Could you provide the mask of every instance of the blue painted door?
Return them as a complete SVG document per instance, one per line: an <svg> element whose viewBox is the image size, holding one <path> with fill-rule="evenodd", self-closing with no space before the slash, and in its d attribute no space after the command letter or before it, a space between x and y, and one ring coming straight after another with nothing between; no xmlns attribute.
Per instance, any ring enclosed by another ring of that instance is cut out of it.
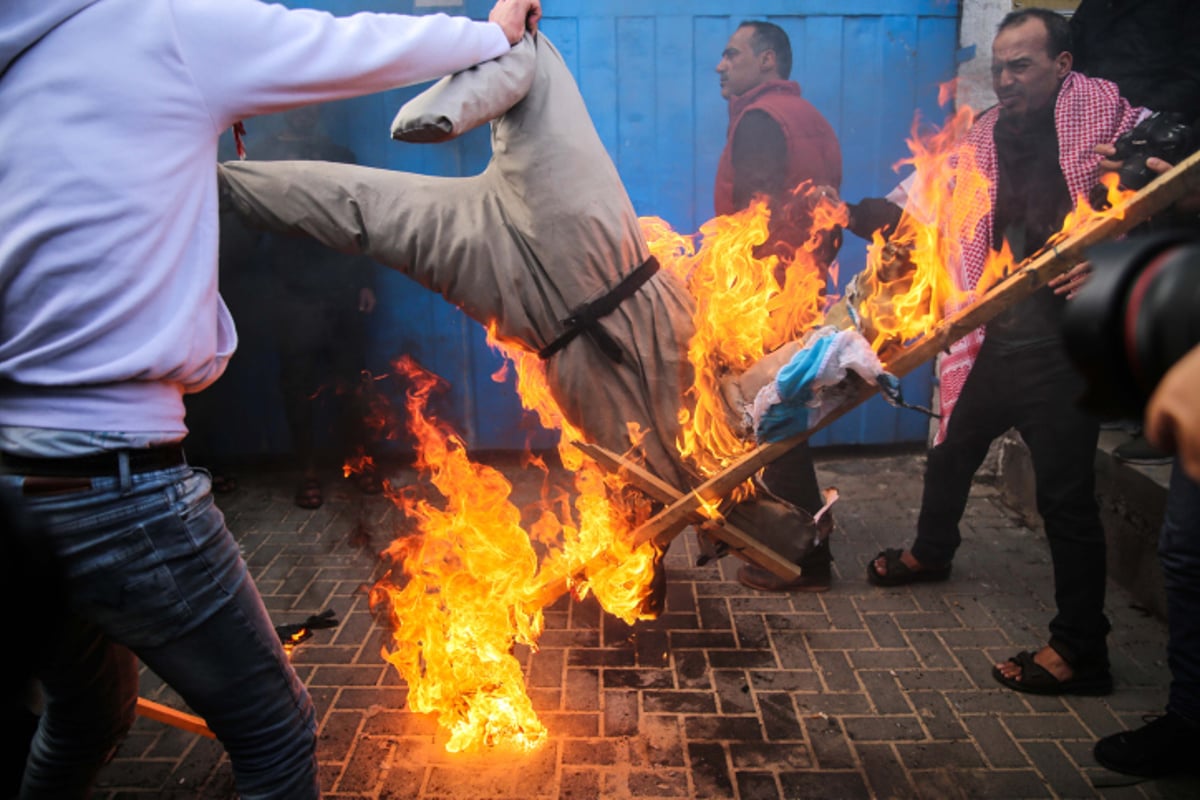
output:
<svg viewBox="0 0 1200 800"><path fill-rule="evenodd" d="M899 180L892 166L908 153L905 143L916 112L935 123L945 115L936 102L939 84L954 77L959 0L744 0L736 4L715 0L544 0L543 30L552 38L574 72L597 129L619 169L638 214L661 216L680 232L692 233L712 215L712 184L726 132L727 112L714 69L729 35L743 19L767 19L786 29L793 43L795 78L808 98L828 118L840 137L845 161L843 196L851 201L888 192ZM440 411L459 428L474 449L517 449L550 442L521 411L513 390L491 379L501 360L487 348L482 329L440 298L398 274L380 268L378 309L372 325L371 360L379 369L398 353L409 353L453 385ZM354 150L362 164L431 174L463 175L481 171L489 156L488 132L479 129L453 143L433 146L395 143L386 134L395 111L422 86L338 103L325 122L329 132ZM814 437L816 445L881 444L924 441L928 420L913 411L895 410L877 398ZM416 13L443 11L486 19L490 0L447 1L438 8L420 0L381 3L370 0L297 0L288 4L346 14L365 9ZM864 266L866 242L848 234L840 258L842 283ZM930 401L932 381L927 367L904 380L906 399L926 406Z"/></svg>

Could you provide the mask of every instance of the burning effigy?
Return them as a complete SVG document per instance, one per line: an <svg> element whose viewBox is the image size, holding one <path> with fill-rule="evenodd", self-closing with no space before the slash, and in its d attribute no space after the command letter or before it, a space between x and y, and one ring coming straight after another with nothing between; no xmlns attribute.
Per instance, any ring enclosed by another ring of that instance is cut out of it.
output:
<svg viewBox="0 0 1200 800"><path fill-rule="evenodd" d="M594 594L605 610L631 623L652 614L663 544L633 534L676 494L684 495L697 515L739 527L788 560L797 560L822 535L815 519L775 498L757 495L747 473L725 500L709 505L691 488L745 460L758 447L770 409L758 397L771 384L782 398L787 367L802 377L813 362L849 368L799 388L800 427L814 427L811 409L843 402L835 391L851 373L869 385L912 362L910 343L934 330L969 299L942 267L956 242L941 221L952 217L950 182L960 191L972 185L971 165L948 160L971 115L961 111L933 142L913 137L914 199L893 236L872 242L866 268L841 299L829 295L824 268L815 256L820 231L845 223L846 206L807 185L795 189L814 219L812 248L798 248L777 280L778 255L756 258L755 247L767 240L766 204L707 222L695 236L678 234L656 217L637 217L562 56L543 33L527 37L503 57L442 80L405 106L393 126L393 135L410 141L441 142L490 121L494 156L481 175L443 178L324 162L234 162L220 166L223 197L254 225L316 238L331 247L368 256L439 293L489 330L489 339L507 358L523 402L547 428L561 431L560 460L574 475L574 497L525 525L502 474L470 459L463 438L427 412L427 399L440 382L406 359L395 365L410 381L405 421L418 445L418 466L444 499L440 505L400 490L391 495L418 530L398 537L383 555L395 566L372 590L373 605L393 631L383 655L403 675L413 710L437 714L451 751L503 745L535 749L547 736L525 691L513 644L536 646L544 608L566 591ZM573 441L596 443L675 488L664 500L631 491L623 471L602 469L571 446Z"/></svg>

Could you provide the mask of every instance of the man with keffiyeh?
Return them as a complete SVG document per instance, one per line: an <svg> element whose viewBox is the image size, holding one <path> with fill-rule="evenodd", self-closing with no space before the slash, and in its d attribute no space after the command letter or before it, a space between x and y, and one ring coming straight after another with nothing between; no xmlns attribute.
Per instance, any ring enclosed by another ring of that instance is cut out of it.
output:
<svg viewBox="0 0 1200 800"><path fill-rule="evenodd" d="M974 474L987 455L992 440L1015 427L1030 449L1036 475L1036 495L1053 561L1057 611L1049 626L1049 643L995 665L993 676L1009 689L1040 694L1108 694L1112 688L1106 640L1110 626L1103 609L1106 579L1105 539L1094 494L1093 463L1100 425L1074 405L1083 388L1067 357L1058 332L1063 305L1086 277L1087 265L1083 263L954 344L939 364L942 421L933 448L929 451L917 537L910 550L888 549L868 564L868 580L880 586L947 579L960 538L959 526ZM962 161L988 177L987 189L975 189L966 179L956 182L954 205L969 222L955 236L961 247L952 265L964 289L977 289L987 256L1007 244L1017 262L1038 251L1061 227L1067 214L1098 180L1101 158L1094 147L1111 143L1148 113L1124 100L1113 83L1072 72L1071 31L1063 15L1043 9L1023 9L1003 18L993 44L992 77L999 104L981 114L968 134Z"/></svg>

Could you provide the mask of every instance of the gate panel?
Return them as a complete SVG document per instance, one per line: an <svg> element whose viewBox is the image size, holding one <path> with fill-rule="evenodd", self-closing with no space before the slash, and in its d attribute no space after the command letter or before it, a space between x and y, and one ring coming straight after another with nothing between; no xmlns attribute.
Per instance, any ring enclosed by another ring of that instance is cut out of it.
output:
<svg viewBox="0 0 1200 800"><path fill-rule="evenodd" d="M728 0L544 0L543 30L554 40L576 77L598 133L617 166L638 214L664 217L679 232L691 233L712 216L712 185L728 122L727 107L719 92L715 66L730 34L743 19L767 19L787 30L794 48L793 75L810 101L829 119L841 139L844 157L843 197L851 201L886 193L900 180L892 166L909 153L905 144L917 110L925 120L940 122L945 113L936 104L939 83L953 78L960 2L949 0L743 0L732 13ZM379 371L398 353L408 352L452 384L440 409L475 449L518 449L550 442L521 411L514 393L492 381L501 360L486 347L482 329L444 301L403 277L381 269L379 306L373 324L371 363ZM437 146L402 144L388 140L387 129L398 107L423 86L338 103L327 127L368 165L439 175L468 175L482 171L490 152L486 128L474 131L455 142ZM877 398L814 437L814 444L878 444L924 441L928 421L916 412L893 409ZM345 14L365 9L418 13L442 11L486 18L491 0L446 0L439 8L414 0L382 4L375 0L297 0L287 3ZM848 233L839 260L841 285L865 264L865 242ZM906 400L927 405L932 392L930 370L924 369L904 380Z"/></svg>

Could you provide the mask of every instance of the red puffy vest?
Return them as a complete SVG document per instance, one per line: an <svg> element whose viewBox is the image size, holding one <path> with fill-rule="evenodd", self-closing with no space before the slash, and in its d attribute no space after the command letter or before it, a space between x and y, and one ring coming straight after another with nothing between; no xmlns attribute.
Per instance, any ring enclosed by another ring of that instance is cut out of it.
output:
<svg viewBox="0 0 1200 800"><path fill-rule="evenodd" d="M732 145L735 131L743 116L750 110L763 110L781 127L787 143L788 159L788 185L793 187L808 179L816 185L827 185L839 189L842 177L842 161L839 143L831 126L815 107L801 96L800 86L794 81L770 80L731 100L729 104L730 121L726 145L718 165L714 193L714 209L719 216L736 212L733 202L734 168L732 161Z"/></svg>

